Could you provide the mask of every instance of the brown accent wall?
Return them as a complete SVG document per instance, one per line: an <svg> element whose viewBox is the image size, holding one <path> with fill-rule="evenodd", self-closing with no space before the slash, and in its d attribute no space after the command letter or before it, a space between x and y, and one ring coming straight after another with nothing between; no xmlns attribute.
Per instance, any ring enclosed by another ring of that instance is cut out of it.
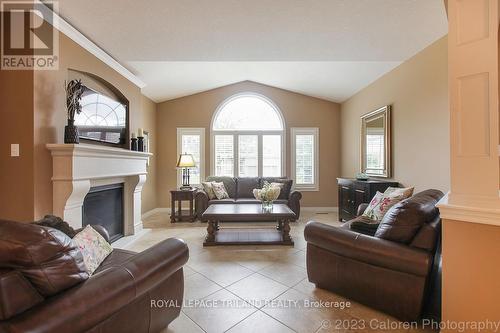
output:
<svg viewBox="0 0 500 333"><path fill-rule="evenodd" d="M176 173L177 145L176 128L181 127L196 127L205 128L206 143L205 150L206 159L205 164L205 174L210 176L210 126L213 114L220 103L234 94L244 92L255 92L267 96L279 107L283 114L286 124L286 173L290 176L290 127L320 127L320 190L316 192L303 192L302 206L327 207L337 206L336 178L339 174L340 160L340 106L335 103L264 85L248 81L235 84L158 104L158 120L157 124L158 142L158 152L157 195L159 207L170 207L169 190L176 187Z"/></svg>
<svg viewBox="0 0 500 333"><path fill-rule="evenodd" d="M70 70L74 70L92 73L109 82L124 94L130 102L130 129L135 132L139 126L150 132L151 144L151 153L156 154L156 104L142 95L139 88L60 32L59 71L0 71L0 117L3 127L0 146L0 161L1 165L0 180L6 189L0 193L0 218L24 221L30 221L52 212L52 161L50 153L44 146L48 143L62 143L66 117L64 83ZM156 207L156 156L150 162L148 178L143 188L143 202L142 211L145 212ZM21 157L10 157L10 143L20 143Z"/></svg>
<svg viewBox="0 0 500 333"><path fill-rule="evenodd" d="M34 178L33 167L34 156L33 147L33 85L34 75L32 70L12 71L0 70L0 123L2 127L0 138L0 182L4 188L0 192L0 219L24 221L29 221L33 219L34 201L34 189L33 182ZM13 143L20 143L20 157L10 157L10 148Z"/></svg>
<svg viewBox="0 0 500 333"><path fill-rule="evenodd" d="M341 105L342 147L341 172L343 176L351 177L360 171L360 133L361 123L360 116L385 105L392 105L392 162L393 178L406 186L415 186L417 191L429 188L436 188L447 192L450 182L450 156L448 82L447 37L443 37L416 55L359 92Z"/></svg>
<svg viewBox="0 0 500 333"><path fill-rule="evenodd" d="M59 71L39 71L35 72L34 121L34 155L36 163L34 170L35 198L35 218L40 217L52 211L52 162L50 153L44 146L48 143L63 143L64 129L66 117L64 81L75 77L75 71L80 71L90 73L102 78L114 86L129 100L130 113L130 128L131 132L137 132L137 128L142 127L150 132L153 143L151 152L155 154L155 104L142 95L138 87L60 32L60 54ZM151 195L155 190L155 158L153 157L150 164L148 178L143 188L144 192L142 212L156 207L155 195Z"/></svg>

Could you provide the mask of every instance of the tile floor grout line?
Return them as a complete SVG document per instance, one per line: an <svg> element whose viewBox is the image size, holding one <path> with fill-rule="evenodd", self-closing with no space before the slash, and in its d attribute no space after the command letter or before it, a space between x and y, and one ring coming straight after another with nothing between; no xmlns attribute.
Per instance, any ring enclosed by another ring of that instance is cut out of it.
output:
<svg viewBox="0 0 500 333"><path fill-rule="evenodd" d="M255 309L257 310L253 312L235 324L226 330L223 331L223 333L225 333L232 329L232 328L236 326L254 314L259 311L259 309Z"/></svg>
<svg viewBox="0 0 500 333"><path fill-rule="evenodd" d="M294 332L299 333L296 330L290 327L280 320L271 316L271 315L265 312L260 310L263 314L277 321Z"/></svg>
<svg viewBox="0 0 500 333"><path fill-rule="evenodd" d="M204 332L207 333L207 331L205 330L195 321L185 312L182 310L181 310L188 319L192 322Z"/></svg>

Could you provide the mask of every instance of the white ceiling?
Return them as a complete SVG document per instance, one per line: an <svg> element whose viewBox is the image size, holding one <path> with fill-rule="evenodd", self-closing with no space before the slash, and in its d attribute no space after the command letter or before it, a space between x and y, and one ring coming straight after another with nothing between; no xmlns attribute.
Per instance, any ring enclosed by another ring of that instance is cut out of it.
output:
<svg viewBox="0 0 500 333"><path fill-rule="evenodd" d="M142 92L158 102L245 80L250 80L330 100L341 102L447 33L447 22L443 0L275 0L150 0L146 1L128 0L65 0L59 2L60 15L98 45L140 77L147 85Z"/></svg>

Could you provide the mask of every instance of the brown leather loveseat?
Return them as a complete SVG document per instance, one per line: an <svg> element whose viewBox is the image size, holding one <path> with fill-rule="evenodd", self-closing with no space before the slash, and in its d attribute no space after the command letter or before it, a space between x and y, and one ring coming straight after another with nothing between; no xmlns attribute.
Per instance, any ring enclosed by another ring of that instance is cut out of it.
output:
<svg viewBox="0 0 500 333"><path fill-rule="evenodd" d="M159 332L180 314L183 297L184 284L182 267L188 261L188 249L186 244L178 239L167 239L140 253L117 249L113 251L89 278L81 254L69 236L58 230L33 224L4 221L0 221L0 332L65 332ZM109 239L106 230L98 226L94 228L107 240Z"/></svg>
<svg viewBox="0 0 500 333"><path fill-rule="evenodd" d="M402 320L412 321L420 318L429 290L431 270L440 233L440 216L436 205L443 193L437 190L426 190L398 203L387 212L373 236L351 231L351 224L364 218L360 216L344 224L339 228L315 222L308 222L304 231L307 244L307 269L309 281L313 283L319 288L325 289L385 312Z"/></svg>
<svg viewBox="0 0 500 333"><path fill-rule="evenodd" d="M199 190L195 195L195 200L196 216L201 219L203 212L207 209L209 205L216 203L221 204L243 204L260 203L254 198L253 189L262 187L265 181L271 183L273 182L284 183L278 199L275 203L288 205L296 215L298 220L300 213L300 201L302 194L298 191L292 191L292 180L282 177L222 177L210 176L205 180L208 182L214 181L219 182L223 182L230 198L220 200L216 199L210 199L205 191Z"/></svg>

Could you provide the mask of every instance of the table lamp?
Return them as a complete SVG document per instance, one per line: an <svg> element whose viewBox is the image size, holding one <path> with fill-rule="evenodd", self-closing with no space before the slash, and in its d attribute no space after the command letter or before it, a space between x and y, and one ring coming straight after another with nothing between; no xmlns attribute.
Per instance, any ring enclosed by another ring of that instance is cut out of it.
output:
<svg viewBox="0 0 500 333"><path fill-rule="evenodd" d="M184 154L180 154L177 164L177 168L182 168L182 185L180 189L183 190L187 190L191 189L191 187L189 183L190 174L189 173L189 168L192 168L196 166L195 163L193 156L191 154L187 154L183 153Z"/></svg>

